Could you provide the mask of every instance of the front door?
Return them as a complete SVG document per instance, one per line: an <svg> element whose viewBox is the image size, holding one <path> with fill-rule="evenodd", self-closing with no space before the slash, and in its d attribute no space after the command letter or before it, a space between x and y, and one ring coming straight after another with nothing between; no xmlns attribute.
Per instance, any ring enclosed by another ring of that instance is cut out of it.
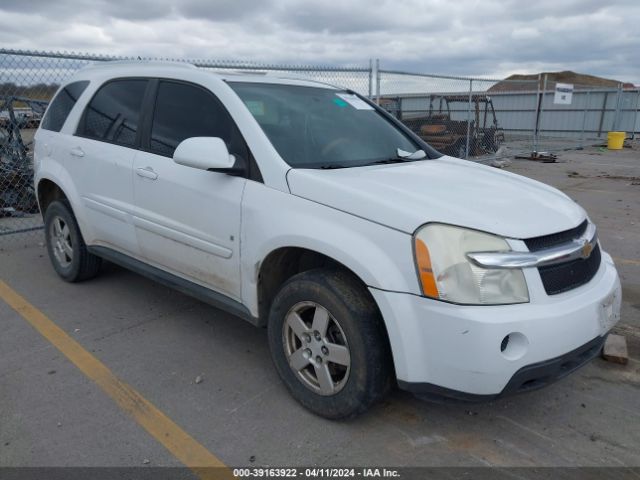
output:
<svg viewBox="0 0 640 480"><path fill-rule="evenodd" d="M199 86L178 81L162 80L157 83L156 99L149 134L143 149L136 154L134 161L134 192L136 232L141 255L146 261L236 299L240 300L240 225L241 201L246 179L221 173L211 172L180 165L173 162L172 155L178 144L186 138L204 136L223 138L231 154L245 156L248 151L240 133L225 108L211 92Z"/></svg>

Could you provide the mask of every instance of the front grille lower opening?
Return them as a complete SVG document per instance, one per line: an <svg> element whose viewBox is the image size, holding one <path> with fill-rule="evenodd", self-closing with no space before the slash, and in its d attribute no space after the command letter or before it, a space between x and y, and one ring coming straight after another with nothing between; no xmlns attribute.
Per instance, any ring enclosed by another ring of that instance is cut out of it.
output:
<svg viewBox="0 0 640 480"><path fill-rule="evenodd" d="M525 392L531 390L537 389L543 387L546 383L546 378L544 377L542 378L538 378L530 379L526 381L521 384L517 391L520 392Z"/></svg>

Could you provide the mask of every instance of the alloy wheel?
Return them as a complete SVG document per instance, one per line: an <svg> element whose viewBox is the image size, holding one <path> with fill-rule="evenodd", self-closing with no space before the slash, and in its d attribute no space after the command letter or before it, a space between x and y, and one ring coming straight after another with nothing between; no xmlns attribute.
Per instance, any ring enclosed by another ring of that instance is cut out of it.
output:
<svg viewBox="0 0 640 480"><path fill-rule="evenodd" d="M346 337L342 328L338 322L326 308L314 302L299 302L289 310L283 323L283 340L285 353L290 367L307 388L323 396L329 396L337 394L345 385L349 377L351 362L351 357Z"/></svg>
<svg viewBox="0 0 640 480"><path fill-rule="evenodd" d="M63 218L56 216L52 221L50 225L50 239L55 258L61 267L66 268L73 262L73 248L71 238L71 233L69 227Z"/></svg>

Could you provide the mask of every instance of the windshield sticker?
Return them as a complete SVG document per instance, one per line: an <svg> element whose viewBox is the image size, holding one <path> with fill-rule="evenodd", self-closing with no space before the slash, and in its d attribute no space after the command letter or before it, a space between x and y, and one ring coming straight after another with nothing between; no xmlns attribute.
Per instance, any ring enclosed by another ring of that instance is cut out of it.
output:
<svg viewBox="0 0 640 480"><path fill-rule="evenodd" d="M340 98L335 98L333 101L336 105L342 108L346 107L347 106L347 102Z"/></svg>
<svg viewBox="0 0 640 480"><path fill-rule="evenodd" d="M351 94L337 94L335 95L353 107L359 110L373 110L373 107L355 95ZM335 104L338 102L334 100ZM339 106L344 106L343 104Z"/></svg>
<svg viewBox="0 0 640 480"><path fill-rule="evenodd" d="M257 100L246 100L244 103L253 116L264 116L265 114L264 102Z"/></svg>

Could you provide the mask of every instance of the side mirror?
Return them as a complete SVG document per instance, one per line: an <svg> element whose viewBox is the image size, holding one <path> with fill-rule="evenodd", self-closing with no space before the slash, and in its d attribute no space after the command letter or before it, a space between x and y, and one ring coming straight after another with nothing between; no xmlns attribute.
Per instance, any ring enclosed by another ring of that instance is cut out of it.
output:
<svg viewBox="0 0 640 480"><path fill-rule="evenodd" d="M238 175L238 168L236 158L229 153L225 143L221 138L215 137L192 137L184 140L180 143L174 152L173 157L173 161L178 164L199 169L234 174Z"/></svg>

